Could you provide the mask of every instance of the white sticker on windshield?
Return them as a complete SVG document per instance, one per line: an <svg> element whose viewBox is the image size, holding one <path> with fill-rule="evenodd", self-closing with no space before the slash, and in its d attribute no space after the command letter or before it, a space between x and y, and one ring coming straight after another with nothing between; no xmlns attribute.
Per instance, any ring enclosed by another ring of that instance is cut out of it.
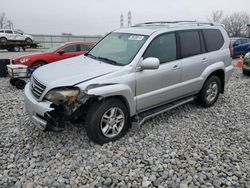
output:
<svg viewBox="0 0 250 188"><path fill-rule="evenodd" d="M144 37L145 36L132 35L129 37L129 40L138 40L139 41L143 39Z"/></svg>

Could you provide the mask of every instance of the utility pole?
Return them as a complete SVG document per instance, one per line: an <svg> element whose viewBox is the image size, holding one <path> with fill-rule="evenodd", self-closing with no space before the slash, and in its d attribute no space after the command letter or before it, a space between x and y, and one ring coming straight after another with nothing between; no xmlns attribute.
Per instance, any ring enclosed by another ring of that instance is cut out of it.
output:
<svg viewBox="0 0 250 188"><path fill-rule="evenodd" d="M131 16L131 11L129 11L128 14L128 23L127 27L131 27L132 23L131 22L132 17Z"/></svg>
<svg viewBox="0 0 250 188"><path fill-rule="evenodd" d="M120 19L120 28L123 28L124 27L124 23L123 14L121 14Z"/></svg>

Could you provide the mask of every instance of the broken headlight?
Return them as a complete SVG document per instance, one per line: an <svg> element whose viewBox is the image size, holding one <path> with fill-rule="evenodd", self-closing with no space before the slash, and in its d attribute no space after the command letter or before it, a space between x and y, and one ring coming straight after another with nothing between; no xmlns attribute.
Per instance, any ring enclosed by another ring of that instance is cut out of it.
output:
<svg viewBox="0 0 250 188"><path fill-rule="evenodd" d="M54 89L50 91L45 95L45 99L57 105L61 104L66 103L69 105L76 101L77 97L80 92L81 91L77 88L71 87L73 88L60 88Z"/></svg>

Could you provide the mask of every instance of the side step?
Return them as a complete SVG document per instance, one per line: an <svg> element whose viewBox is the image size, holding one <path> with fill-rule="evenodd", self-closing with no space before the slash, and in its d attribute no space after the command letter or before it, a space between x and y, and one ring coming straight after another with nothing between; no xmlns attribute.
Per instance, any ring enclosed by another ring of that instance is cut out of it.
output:
<svg viewBox="0 0 250 188"><path fill-rule="evenodd" d="M194 100L195 97L193 96L191 97L189 97L178 100L155 108L141 113L136 116L132 122L132 126L139 127L147 120L153 117L161 114L171 110L182 105L190 102Z"/></svg>

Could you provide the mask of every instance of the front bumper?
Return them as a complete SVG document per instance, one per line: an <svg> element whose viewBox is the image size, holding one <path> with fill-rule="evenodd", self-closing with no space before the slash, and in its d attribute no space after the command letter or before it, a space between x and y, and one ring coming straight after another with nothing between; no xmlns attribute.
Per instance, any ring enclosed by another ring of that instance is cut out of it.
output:
<svg viewBox="0 0 250 188"><path fill-rule="evenodd" d="M33 95L30 88L30 83L27 83L24 90L25 98L25 108L30 118L32 123L34 124L39 128L43 130L45 130L47 123L45 116L45 114L55 109L50 107L52 103L48 101L46 101L38 102Z"/></svg>

